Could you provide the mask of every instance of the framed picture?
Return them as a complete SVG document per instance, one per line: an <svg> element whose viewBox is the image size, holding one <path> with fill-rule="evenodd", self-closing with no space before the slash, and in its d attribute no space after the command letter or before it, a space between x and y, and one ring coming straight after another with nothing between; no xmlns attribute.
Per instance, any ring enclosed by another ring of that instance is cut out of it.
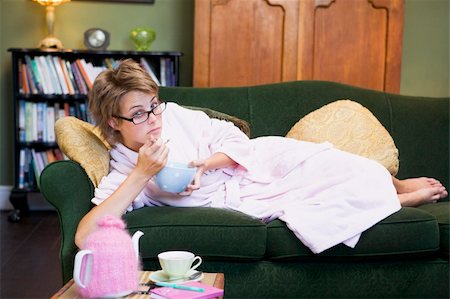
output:
<svg viewBox="0 0 450 299"><path fill-rule="evenodd" d="M153 4L155 0L72 0L75 1L85 1L102 2L112 2L129 3L140 3L149 4Z"/></svg>

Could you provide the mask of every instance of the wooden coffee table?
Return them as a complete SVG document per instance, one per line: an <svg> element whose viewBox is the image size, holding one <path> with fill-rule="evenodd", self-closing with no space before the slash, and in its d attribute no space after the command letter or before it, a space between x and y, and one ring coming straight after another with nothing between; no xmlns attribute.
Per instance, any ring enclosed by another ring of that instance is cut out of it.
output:
<svg viewBox="0 0 450 299"><path fill-rule="evenodd" d="M76 292L76 286L72 278L68 283L61 288L58 292L51 297L53 299L60 298L64 298L68 299L69 298L73 299L78 298L83 298ZM224 273L204 273L204 277L202 280L203 283L219 288L224 289ZM133 293L128 296L123 298L143 299L147 299L151 298L150 294L139 294ZM140 278L140 283L145 283L149 281L149 277L152 272L150 271L141 271Z"/></svg>

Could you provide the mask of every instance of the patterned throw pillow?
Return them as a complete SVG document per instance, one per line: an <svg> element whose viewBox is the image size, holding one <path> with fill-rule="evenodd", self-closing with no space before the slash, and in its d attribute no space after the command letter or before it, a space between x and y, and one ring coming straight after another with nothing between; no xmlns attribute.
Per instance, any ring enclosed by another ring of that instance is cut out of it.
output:
<svg viewBox="0 0 450 299"><path fill-rule="evenodd" d="M399 166L398 151L392 138L389 133L371 112L360 104L350 100L340 100L324 106L310 113L298 121L287 134L286 137L318 143L326 141L333 143L336 148L345 151L378 161L394 176L397 174Z"/></svg>
<svg viewBox="0 0 450 299"><path fill-rule="evenodd" d="M98 129L91 124L74 117L69 116L58 119L55 124L55 131L57 143L64 154L70 159L80 164L85 170L95 187L98 185L103 176L107 175L109 171L109 145L100 135Z"/></svg>

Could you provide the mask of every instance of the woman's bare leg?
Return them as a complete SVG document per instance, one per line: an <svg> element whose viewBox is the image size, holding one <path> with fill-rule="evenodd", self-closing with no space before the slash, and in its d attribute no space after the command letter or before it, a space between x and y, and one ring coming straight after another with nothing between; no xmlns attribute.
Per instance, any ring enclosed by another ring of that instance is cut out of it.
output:
<svg viewBox="0 0 450 299"><path fill-rule="evenodd" d="M448 193L444 186L436 179L424 177L401 180L393 177L393 182L398 194L399 199L402 206L417 206L423 204L436 202L440 199L447 197Z"/></svg>

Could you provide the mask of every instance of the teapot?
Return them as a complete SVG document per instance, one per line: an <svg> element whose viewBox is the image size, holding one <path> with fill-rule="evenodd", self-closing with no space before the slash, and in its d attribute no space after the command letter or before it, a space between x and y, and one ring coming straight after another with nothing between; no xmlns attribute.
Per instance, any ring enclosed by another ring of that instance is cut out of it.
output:
<svg viewBox="0 0 450 299"><path fill-rule="evenodd" d="M87 298L102 297L108 297L108 298L125 296L136 290L138 286L139 274L140 266L138 248L140 238L144 233L140 231L136 231L132 238L126 230L126 226L122 219L114 216L107 215L98 221L98 229L92 233L87 237L82 249L75 256L74 270L73 277L80 295Z"/></svg>

